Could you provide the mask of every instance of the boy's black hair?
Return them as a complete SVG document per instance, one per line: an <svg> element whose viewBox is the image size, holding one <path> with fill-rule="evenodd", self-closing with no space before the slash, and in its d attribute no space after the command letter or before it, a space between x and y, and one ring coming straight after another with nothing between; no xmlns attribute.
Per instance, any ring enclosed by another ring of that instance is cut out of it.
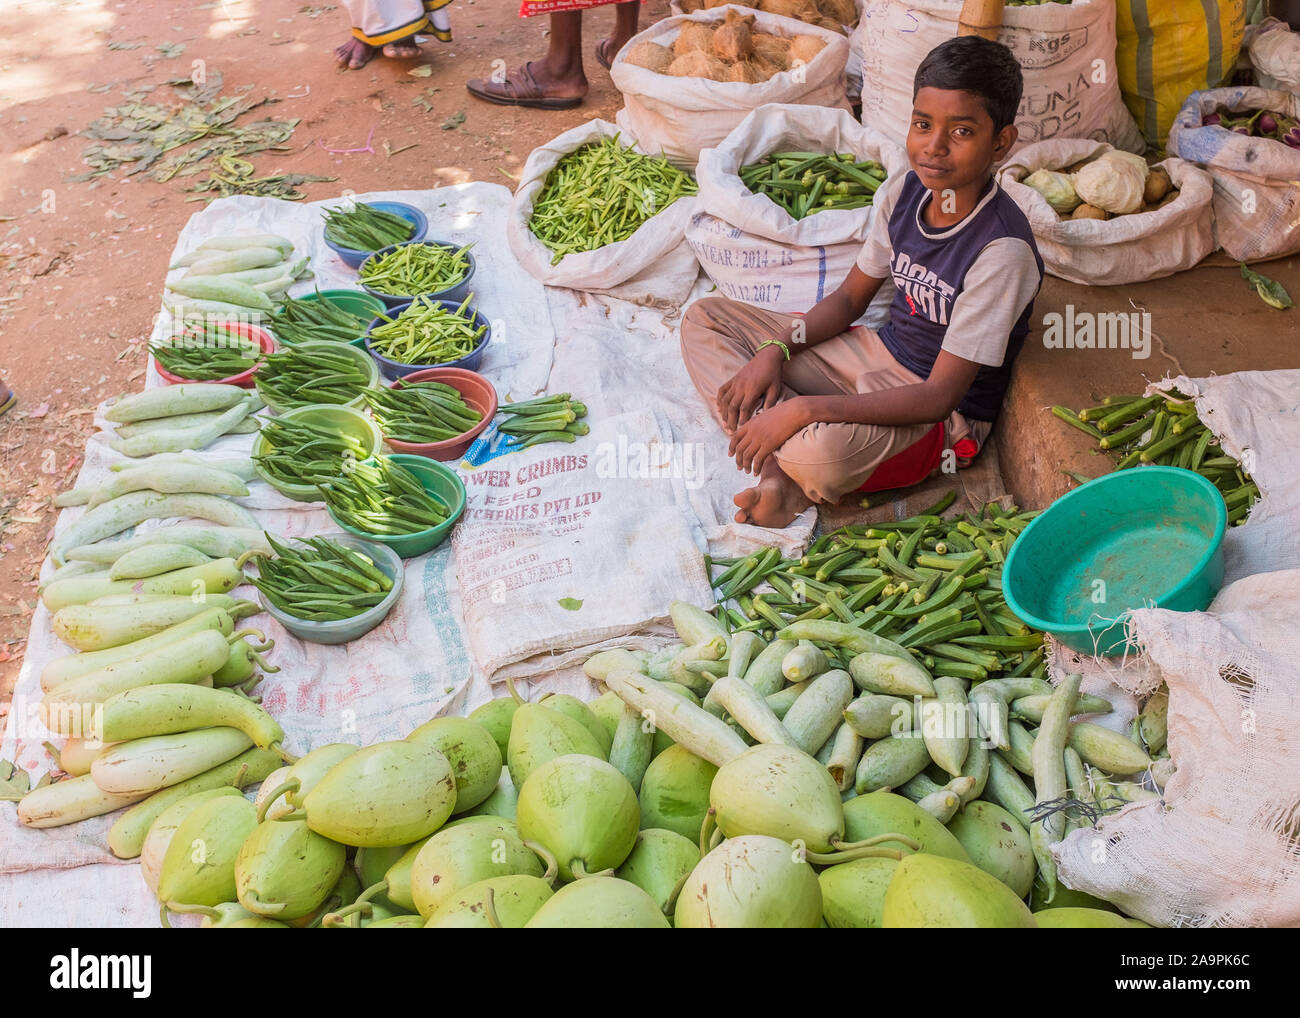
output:
<svg viewBox="0 0 1300 1018"><path fill-rule="evenodd" d="M932 49L919 65L914 78L913 100L922 87L965 91L978 95L994 123L995 132L1014 122L1023 89L1022 71L1010 50L1001 44L979 36L971 35L949 39Z"/></svg>

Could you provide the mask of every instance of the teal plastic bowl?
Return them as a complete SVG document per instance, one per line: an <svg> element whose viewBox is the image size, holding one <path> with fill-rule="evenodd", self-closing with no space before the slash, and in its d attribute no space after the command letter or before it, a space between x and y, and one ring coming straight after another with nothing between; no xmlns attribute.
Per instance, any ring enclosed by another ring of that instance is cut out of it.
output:
<svg viewBox="0 0 1300 1018"><path fill-rule="evenodd" d="M1007 604L1025 624L1051 634L1067 647L1091 655L1114 656L1127 648L1123 616L1129 609L1155 607L1176 611L1204 611L1220 589L1224 577L1223 542L1228 513L1222 496L1212 483L1195 472L1172 467L1152 466L1113 472L1082 485L1059 499L1026 527L1011 549L1003 569L1003 591Z"/></svg>
<svg viewBox="0 0 1300 1018"><path fill-rule="evenodd" d="M367 450L358 458L365 459L377 455L383 444L383 437L377 425L358 410L340 405L320 404L296 408L280 415L285 421L299 420L355 437ZM274 478L254 460L254 471L272 487L291 499L304 502L322 502L319 490L314 486L282 482ZM253 443L252 454L255 458L267 452L268 444L263 434L259 433Z"/></svg>
<svg viewBox="0 0 1300 1018"><path fill-rule="evenodd" d="M315 301L320 297L327 298L343 310L362 319L364 323L361 327L361 335L350 341L348 345L364 350L364 334L370 321L383 312L386 306L382 300L360 290L344 289L328 289L312 293L296 299L304 301ZM285 346L295 345L285 342Z"/></svg>
<svg viewBox="0 0 1300 1018"><path fill-rule="evenodd" d="M449 510L449 518L438 526L411 534L395 535L381 535L368 533L352 527L338 519L331 508L330 514L335 523L348 533L386 546L402 558L409 558L424 554L441 544L449 535L465 509L466 493L463 482L453 470L439 462L420 456L405 454L392 454L388 459L405 467L415 475L425 490L444 504Z"/></svg>
<svg viewBox="0 0 1300 1018"><path fill-rule="evenodd" d="M392 588L379 604L358 615L348 619L327 621L316 621L299 618L277 608L260 591L258 596L263 607L291 633L303 640L316 643L334 645L356 640L380 624L397 604L403 588L404 570L400 557L391 550L374 541L343 533L320 535L370 559L376 568L394 582ZM304 542L294 539L290 546L301 546Z"/></svg>

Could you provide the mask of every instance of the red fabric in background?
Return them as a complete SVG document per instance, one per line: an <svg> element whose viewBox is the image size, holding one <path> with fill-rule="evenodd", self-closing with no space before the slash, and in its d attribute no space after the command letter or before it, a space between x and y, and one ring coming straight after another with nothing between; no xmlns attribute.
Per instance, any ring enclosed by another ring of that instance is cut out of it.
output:
<svg viewBox="0 0 1300 1018"><path fill-rule="evenodd" d="M624 0L522 0L519 17L528 17L593 8L623 1Z"/></svg>

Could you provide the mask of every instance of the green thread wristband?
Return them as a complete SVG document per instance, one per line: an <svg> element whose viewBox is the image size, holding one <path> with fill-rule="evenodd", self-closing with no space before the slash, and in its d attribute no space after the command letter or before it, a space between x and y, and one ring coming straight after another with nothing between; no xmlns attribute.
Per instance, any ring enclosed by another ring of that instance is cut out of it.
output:
<svg viewBox="0 0 1300 1018"><path fill-rule="evenodd" d="M791 357L790 351L787 345L782 341L771 339L759 345L756 352L761 351L764 347L775 345L780 347L784 354L786 361L790 361Z"/></svg>

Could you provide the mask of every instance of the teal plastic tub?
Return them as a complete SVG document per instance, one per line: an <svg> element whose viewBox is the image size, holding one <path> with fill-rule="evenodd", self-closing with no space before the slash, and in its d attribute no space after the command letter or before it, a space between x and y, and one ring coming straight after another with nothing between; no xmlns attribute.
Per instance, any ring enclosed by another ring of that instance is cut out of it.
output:
<svg viewBox="0 0 1300 1018"><path fill-rule="evenodd" d="M1224 582L1223 541L1228 515L1222 495L1212 483L1195 472L1172 467L1152 466L1112 472L1072 490L1033 520L1013 544L1003 569L1003 591L1008 606L1025 624L1051 634L1068 647L1087 654L1114 656L1127 649L1124 614L1138 607L1155 607L1175 611L1202 611L1208 606Z"/></svg>
<svg viewBox="0 0 1300 1018"><path fill-rule="evenodd" d="M441 544L449 535L465 509L466 493L463 483L455 471L439 462L420 456L405 454L392 454L388 459L405 467L416 476L425 490L444 504L449 510L448 519L438 526L411 534L395 535L381 535L368 533L352 527L338 519L330 509L330 514L335 523L348 533L386 546L402 558L409 558L424 554Z"/></svg>
<svg viewBox="0 0 1300 1018"><path fill-rule="evenodd" d="M360 334L347 344L356 348L364 350L364 335L370 321L383 312L386 306L382 300L363 291L348 289L329 289L312 293L294 299L304 301L314 301L323 296L345 311L354 315L363 320ZM285 342L285 346L295 345ZM330 340L315 340L324 342Z"/></svg>
<svg viewBox="0 0 1300 1018"><path fill-rule="evenodd" d="M366 451L359 455L358 459L366 459L378 454L383 444L383 437L378 427L371 419L355 409L338 405L320 404L297 408L280 415L285 420L299 420L354 437L365 446ZM317 487L283 482L273 478L254 460L254 471L271 486L291 499L304 502L318 502L322 500ZM265 454L268 443L260 432L253 442L252 455L256 457Z"/></svg>
<svg viewBox="0 0 1300 1018"><path fill-rule="evenodd" d="M369 558L377 569L394 582L392 588L379 604L358 615L348 619L325 621L316 621L299 618L279 609L259 592L259 599L264 609L294 635L306 641L322 644L334 645L356 640L378 626L397 604L403 588L404 568L400 557L388 548L372 540L364 539L345 533L330 533L321 536ZM296 539L290 542L291 546L300 546L304 543Z"/></svg>

